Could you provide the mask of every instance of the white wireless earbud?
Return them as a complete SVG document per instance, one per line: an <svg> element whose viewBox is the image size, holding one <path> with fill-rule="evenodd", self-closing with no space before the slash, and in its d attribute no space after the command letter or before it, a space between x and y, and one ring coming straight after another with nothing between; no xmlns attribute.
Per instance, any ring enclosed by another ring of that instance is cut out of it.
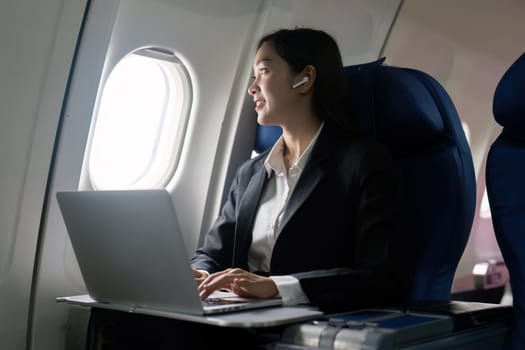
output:
<svg viewBox="0 0 525 350"><path fill-rule="evenodd" d="M303 85L307 82L309 81L309 77L307 76L306 76L298 82L292 85L292 89L294 89L301 86L302 85Z"/></svg>

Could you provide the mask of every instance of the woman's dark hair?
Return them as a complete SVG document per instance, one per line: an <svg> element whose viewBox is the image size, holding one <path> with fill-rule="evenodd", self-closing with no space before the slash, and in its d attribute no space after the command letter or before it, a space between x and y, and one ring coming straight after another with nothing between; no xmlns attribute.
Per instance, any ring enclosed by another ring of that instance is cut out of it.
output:
<svg viewBox="0 0 525 350"><path fill-rule="evenodd" d="M261 38L258 44L258 48L267 42L272 44L278 55L286 61L294 72L299 73L308 65L314 66L317 71L312 98L313 109L320 118L350 131L354 131L353 119L347 107L349 94L346 78L343 69L342 60L338 46L334 39L324 31L307 28L298 28L293 30L282 29Z"/></svg>

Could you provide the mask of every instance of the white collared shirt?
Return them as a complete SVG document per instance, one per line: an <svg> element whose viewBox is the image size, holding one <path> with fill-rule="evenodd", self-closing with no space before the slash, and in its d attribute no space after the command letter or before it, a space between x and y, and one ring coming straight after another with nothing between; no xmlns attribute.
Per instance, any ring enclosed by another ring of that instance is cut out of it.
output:
<svg viewBox="0 0 525 350"><path fill-rule="evenodd" d="M284 140L282 135L274 145L264 163L269 180L262 195L255 221L252 236L252 242L248 255L248 264L251 271L270 271L270 262L273 248L281 229L281 222L291 196L306 164L309 160L311 152L316 143L324 124L323 123L304 151L294 164L287 170L285 166L283 157L284 147ZM298 280L291 276L271 276L278 288L284 304L289 305L303 303L307 303L308 299L302 290Z"/></svg>

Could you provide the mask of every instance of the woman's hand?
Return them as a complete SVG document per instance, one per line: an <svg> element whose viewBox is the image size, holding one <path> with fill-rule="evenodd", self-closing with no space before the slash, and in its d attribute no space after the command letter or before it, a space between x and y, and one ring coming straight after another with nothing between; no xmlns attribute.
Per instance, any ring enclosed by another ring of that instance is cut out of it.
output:
<svg viewBox="0 0 525 350"><path fill-rule="evenodd" d="M226 289L242 297L271 298L278 295L278 290L274 282L271 278L257 275L238 268L233 268L212 274L206 278L204 280L198 287L200 296L203 299L207 298L212 292L221 289Z"/></svg>
<svg viewBox="0 0 525 350"><path fill-rule="evenodd" d="M199 271L194 269L192 269L193 274L197 285L198 287L209 275L209 274L203 271Z"/></svg>

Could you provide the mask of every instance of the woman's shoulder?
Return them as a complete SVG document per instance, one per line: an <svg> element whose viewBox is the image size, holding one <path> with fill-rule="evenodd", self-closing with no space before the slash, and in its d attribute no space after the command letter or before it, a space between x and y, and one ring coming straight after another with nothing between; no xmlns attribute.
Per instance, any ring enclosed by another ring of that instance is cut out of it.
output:
<svg viewBox="0 0 525 350"><path fill-rule="evenodd" d="M256 155L249 159L243 162L238 168L238 173L241 174L253 173L257 171L262 167L264 167L264 162L270 150L266 150L266 151Z"/></svg>

